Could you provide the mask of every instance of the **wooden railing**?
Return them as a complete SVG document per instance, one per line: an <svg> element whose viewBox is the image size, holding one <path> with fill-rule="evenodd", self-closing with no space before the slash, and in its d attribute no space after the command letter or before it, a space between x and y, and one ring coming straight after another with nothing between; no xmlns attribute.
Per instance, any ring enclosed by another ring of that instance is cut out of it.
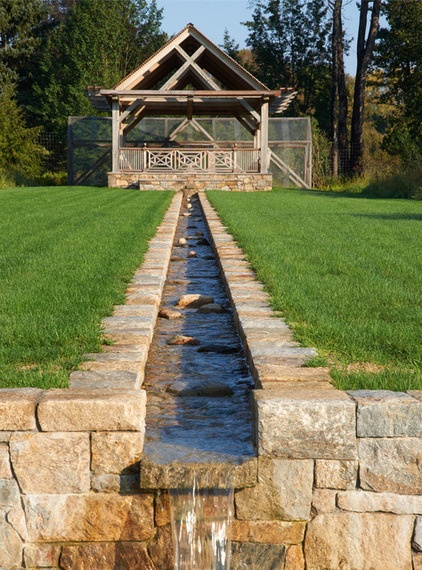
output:
<svg viewBox="0 0 422 570"><path fill-rule="evenodd" d="M221 172L259 172L259 151L255 149L170 149L126 148L120 148L120 171L196 171Z"/></svg>

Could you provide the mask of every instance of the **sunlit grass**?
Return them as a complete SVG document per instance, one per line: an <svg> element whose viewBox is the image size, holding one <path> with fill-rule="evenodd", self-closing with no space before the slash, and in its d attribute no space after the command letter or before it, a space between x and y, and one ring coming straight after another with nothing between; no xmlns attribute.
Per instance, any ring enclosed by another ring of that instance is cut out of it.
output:
<svg viewBox="0 0 422 570"><path fill-rule="evenodd" d="M209 198L247 255L270 294L273 308L282 312L293 328L297 339L304 345L317 347L320 356L314 364L330 364L337 387L344 388L422 389L421 371L422 349L422 203L404 200L383 200L298 190L281 190L270 193L234 193L208 192Z"/></svg>
<svg viewBox="0 0 422 570"><path fill-rule="evenodd" d="M154 234L171 199L171 193L134 191L76 187L78 188L18 188L0 191L0 387L38 386L45 388L66 386L69 372L80 363L83 353L100 350L100 319L110 313L114 304L122 301L126 285L139 264L147 248L147 242Z"/></svg>

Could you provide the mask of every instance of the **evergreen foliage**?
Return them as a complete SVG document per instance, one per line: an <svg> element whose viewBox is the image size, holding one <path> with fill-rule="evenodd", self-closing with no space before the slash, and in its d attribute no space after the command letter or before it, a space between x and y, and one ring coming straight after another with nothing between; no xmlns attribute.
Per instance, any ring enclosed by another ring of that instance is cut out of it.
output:
<svg viewBox="0 0 422 570"><path fill-rule="evenodd" d="M385 13L388 23L388 27L380 31L380 41L377 54L376 63L384 72L384 99L393 101L396 107L396 112L392 118L384 145L393 154L400 154L406 163L417 159L422 152L422 46L421 42L422 32L422 2L418 0L390 0L385 6Z"/></svg>
<svg viewBox="0 0 422 570"><path fill-rule="evenodd" d="M31 55L40 43L39 31L47 15L46 4L41 0L2 0L0 7L0 85L15 83L23 73Z"/></svg>
<svg viewBox="0 0 422 570"><path fill-rule="evenodd" d="M4 181L23 183L41 173L42 160L46 154L45 149L36 142L41 128L27 128L21 111L14 97L12 85L4 85L0 90L0 179Z"/></svg>
<svg viewBox="0 0 422 570"><path fill-rule="evenodd" d="M296 102L296 112L317 116L321 127L328 131L329 120L328 105L330 86L330 22L328 16L328 4L323 0L255 0L252 20L245 23L249 31L247 42L253 52L255 67L254 72L268 87L291 86L299 90L300 94Z"/></svg>
<svg viewBox="0 0 422 570"><path fill-rule="evenodd" d="M85 95L86 86L93 85L110 88L161 46L167 37L160 30L162 11L158 9L155 0L149 3L145 0L95 0L78 0L60 25L51 34L42 51L38 78L34 86L35 102L31 110L39 123L54 131L63 131L67 123L67 117L73 115L93 115L93 109Z"/></svg>

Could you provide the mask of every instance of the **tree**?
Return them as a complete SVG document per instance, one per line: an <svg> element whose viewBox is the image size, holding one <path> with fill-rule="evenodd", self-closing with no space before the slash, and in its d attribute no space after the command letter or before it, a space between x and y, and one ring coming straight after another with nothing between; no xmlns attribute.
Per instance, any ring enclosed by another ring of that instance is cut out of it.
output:
<svg viewBox="0 0 422 570"><path fill-rule="evenodd" d="M42 0L2 0L0 7L0 85L16 83L19 79L21 73L40 41L39 36L36 32L40 27L46 16L46 7Z"/></svg>
<svg viewBox="0 0 422 570"><path fill-rule="evenodd" d="M26 179L39 175L41 171L42 161L46 154L45 149L37 143L40 128L27 128L21 111L14 97L13 88L11 85L4 85L0 90L0 177L12 181L22 182Z"/></svg>
<svg viewBox="0 0 422 570"><path fill-rule="evenodd" d="M231 37L227 28L225 28L223 40L223 44L218 47L220 47L231 57L236 60L237 60L238 55L239 51L239 43L238 45L232 37Z"/></svg>
<svg viewBox="0 0 422 570"><path fill-rule="evenodd" d="M418 154L422 153L422 49L421 45L422 29L422 2L418 0L391 0L386 3L384 10L388 23L388 28L380 29L379 40L375 61L377 67L381 70L383 78L384 100L394 101L396 112L391 118L387 136L385 140L385 146L391 153L399 153L406 161L414 160Z"/></svg>
<svg viewBox="0 0 422 570"><path fill-rule="evenodd" d="M78 0L48 39L39 58L39 68L33 90L34 103L30 107L37 123L45 125L47 129L65 133L68 115L95 114L85 94L85 88L89 85L97 85L110 88L162 45L167 38L161 30L162 11L157 8L156 1L136 0Z"/></svg>
<svg viewBox="0 0 422 570"><path fill-rule="evenodd" d="M331 117L332 164L333 175L335 178L341 173L345 173L347 169L348 157L348 143L347 128L348 106L348 94L347 90L344 63L344 51L345 45L342 18L342 11L343 5L342 0L334 0L330 5L332 9L331 57L331 97L330 101Z"/></svg>
<svg viewBox="0 0 422 570"><path fill-rule="evenodd" d="M357 67L355 81L351 130L351 149L349 170L353 173L362 173L363 139L364 104L365 102L365 89L367 77L375 45L375 42L378 31L381 6L381 0L372 0L372 11L369 10L369 0L361 0L359 26L357 44ZM368 15L370 12L370 21L367 38L366 35L366 30L368 23Z"/></svg>
<svg viewBox="0 0 422 570"><path fill-rule="evenodd" d="M296 111L317 116L324 129L328 129L327 101L329 96L330 79L329 74L329 21L327 15L327 6L325 0L255 0L252 20L245 23L249 31L247 42L252 51L257 77L270 87L291 86L299 90L299 97L295 103Z"/></svg>

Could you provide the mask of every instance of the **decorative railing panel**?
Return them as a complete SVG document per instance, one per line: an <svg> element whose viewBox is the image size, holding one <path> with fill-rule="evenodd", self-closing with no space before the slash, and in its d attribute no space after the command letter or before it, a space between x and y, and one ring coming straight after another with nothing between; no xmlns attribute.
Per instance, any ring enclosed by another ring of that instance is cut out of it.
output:
<svg viewBox="0 0 422 570"><path fill-rule="evenodd" d="M175 171L198 171L221 172L259 172L259 151L255 149L235 149L231 150L211 149L158 149L136 148L121 148L120 153L120 171L158 171L162 172Z"/></svg>

